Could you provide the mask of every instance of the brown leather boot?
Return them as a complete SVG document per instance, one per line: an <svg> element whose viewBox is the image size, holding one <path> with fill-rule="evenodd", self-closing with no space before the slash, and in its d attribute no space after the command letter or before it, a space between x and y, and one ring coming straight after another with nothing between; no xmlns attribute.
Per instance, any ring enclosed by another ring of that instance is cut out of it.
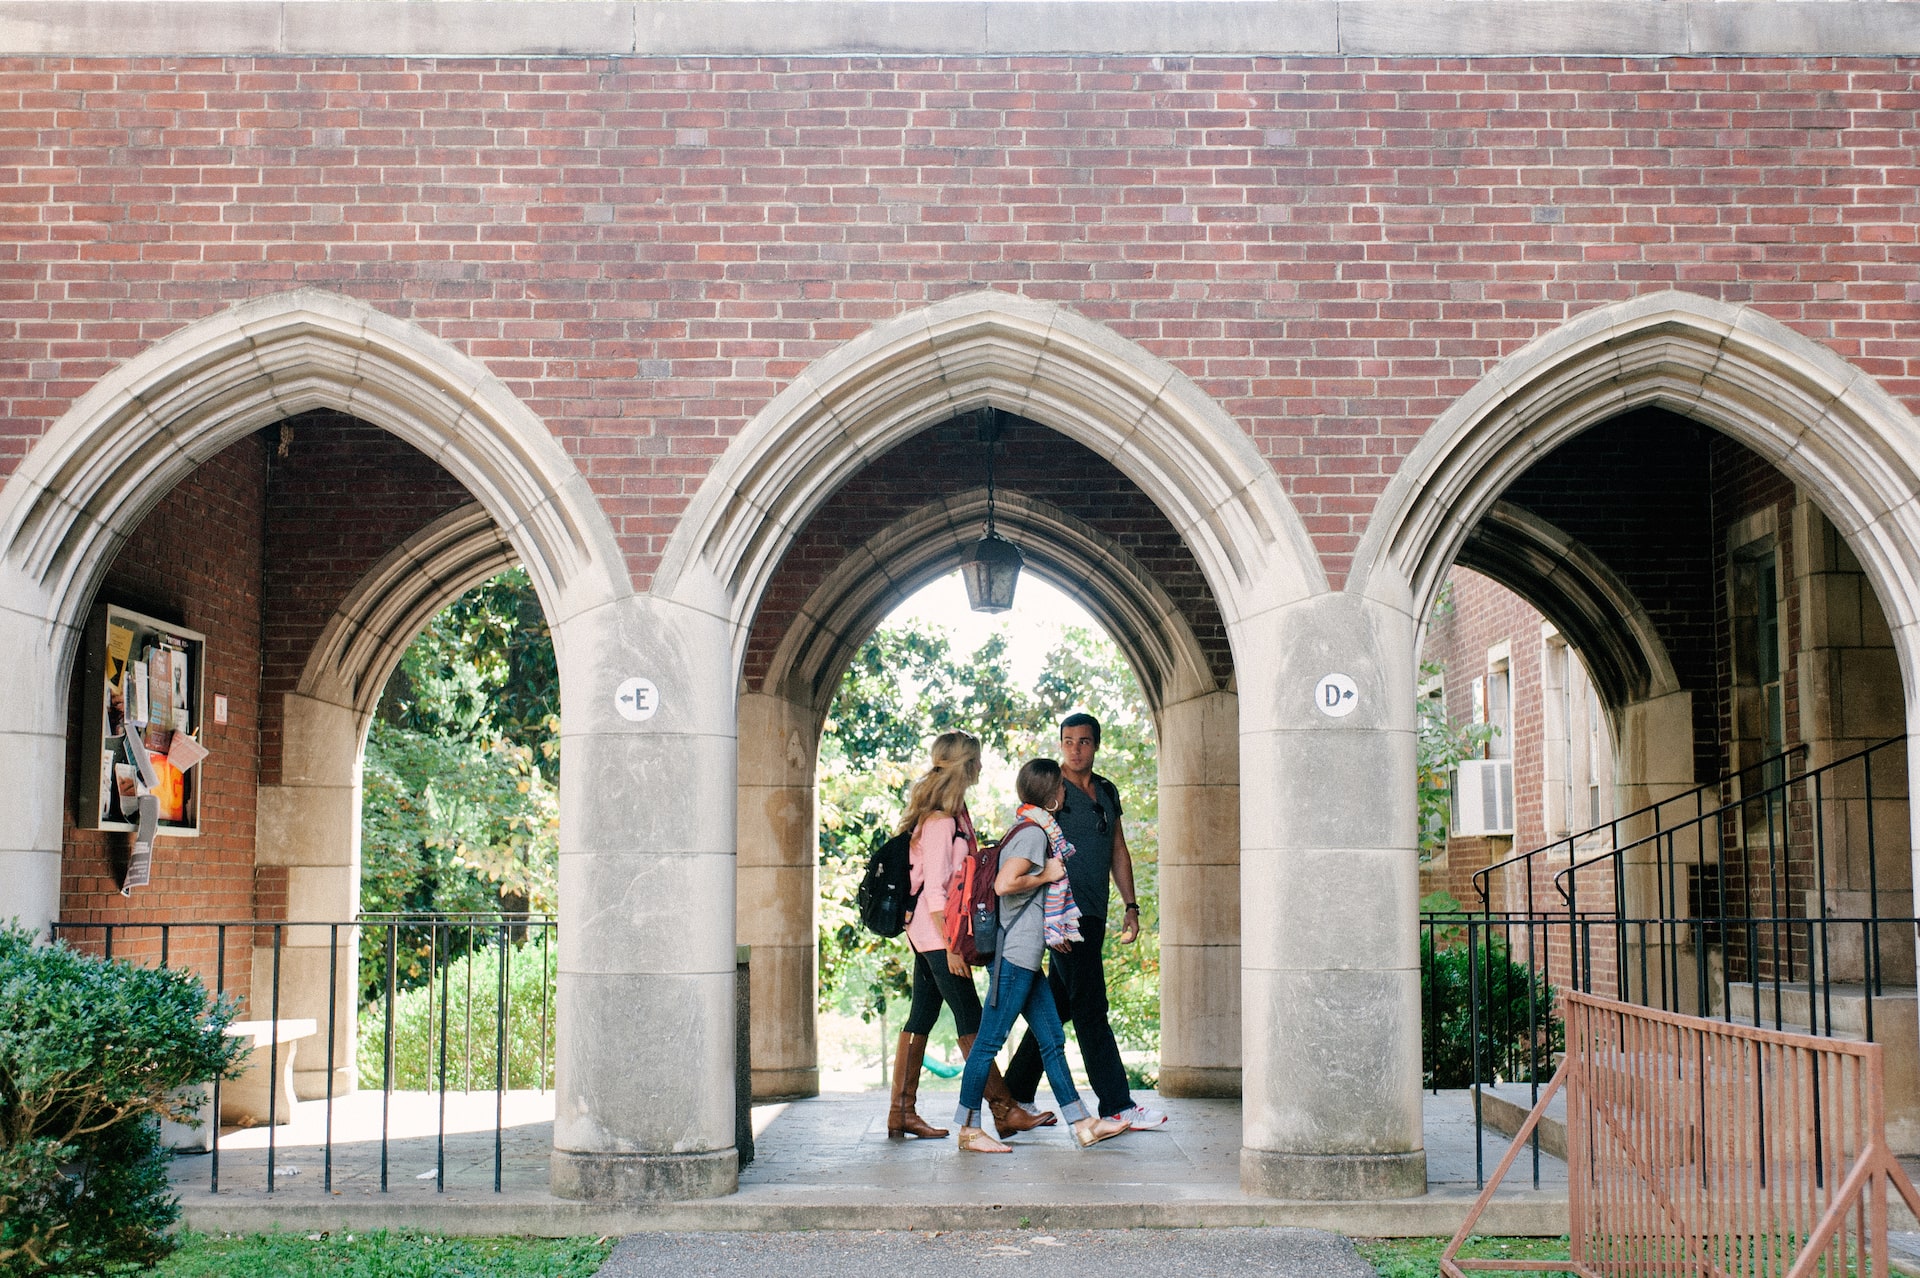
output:
<svg viewBox="0 0 1920 1278"><path fill-rule="evenodd" d="M996 1129L1003 1140L1014 1134L1053 1124L1057 1121L1051 1113L1040 1115L1031 1114L1013 1099L996 1064L990 1066L984 1093L986 1102L993 1115ZM959 1037L959 1045L964 1053L970 1054L975 1035Z"/></svg>
<svg viewBox="0 0 1920 1278"><path fill-rule="evenodd" d="M943 1139L949 1134L947 1130L934 1127L922 1120L915 1110L919 1078L928 1041L927 1036L902 1032L897 1040L888 1123L888 1136L912 1136L920 1138Z"/></svg>

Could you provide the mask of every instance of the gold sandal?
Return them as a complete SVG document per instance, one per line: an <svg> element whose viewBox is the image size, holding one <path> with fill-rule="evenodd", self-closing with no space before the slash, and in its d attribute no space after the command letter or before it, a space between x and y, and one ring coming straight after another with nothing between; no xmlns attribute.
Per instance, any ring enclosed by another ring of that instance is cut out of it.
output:
<svg viewBox="0 0 1920 1278"><path fill-rule="evenodd" d="M1092 1117L1072 1123L1073 1138L1078 1148L1084 1149L1130 1130L1130 1124L1122 1120Z"/></svg>
<svg viewBox="0 0 1920 1278"><path fill-rule="evenodd" d="M981 1128L963 1125L958 1134L958 1149L968 1152L994 1154L1003 1154L1012 1152L1012 1146L997 1141Z"/></svg>

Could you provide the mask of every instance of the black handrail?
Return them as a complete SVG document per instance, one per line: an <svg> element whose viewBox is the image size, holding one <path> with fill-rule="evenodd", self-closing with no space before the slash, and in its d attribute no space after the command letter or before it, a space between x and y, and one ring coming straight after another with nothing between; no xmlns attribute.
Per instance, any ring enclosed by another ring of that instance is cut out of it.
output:
<svg viewBox="0 0 1920 1278"><path fill-rule="evenodd" d="M1697 819L1704 794L1709 791L1725 791L1748 774L1782 764L1792 756L1805 753L1807 746L1801 744L1677 795L1656 801L1634 811L1559 838L1523 853L1519 853L1475 871L1471 879L1484 914L1490 909L1489 885L1494 872L1549 854L1564 846L1571 862L1581 843L1606 830L1610 843L1617 844L1619 827L1651 815L1657 832L1661 827L1661 810L1673 805L1694 804ZM1528 910L1532 908L1532 870L1530 864L1525 876Z"/></svg>

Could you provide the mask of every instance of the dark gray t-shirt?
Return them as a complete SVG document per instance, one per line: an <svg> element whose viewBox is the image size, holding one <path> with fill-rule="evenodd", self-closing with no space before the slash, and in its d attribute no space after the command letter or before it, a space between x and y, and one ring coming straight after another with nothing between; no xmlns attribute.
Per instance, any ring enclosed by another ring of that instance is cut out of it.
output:
<svg viewBox="0 0 1920 1278"><path fill-rule="evenodd" d="M1075 847L1075 854L1067 859L1068 879L1076 905L1084 916L1104 921L1108 913L1114 831L1122 814L1117 790L1096 772L1091 779L1096 796L1092 797L1070 781L1066 782L1066 802L1056 816L1066 839Z"/></svg>

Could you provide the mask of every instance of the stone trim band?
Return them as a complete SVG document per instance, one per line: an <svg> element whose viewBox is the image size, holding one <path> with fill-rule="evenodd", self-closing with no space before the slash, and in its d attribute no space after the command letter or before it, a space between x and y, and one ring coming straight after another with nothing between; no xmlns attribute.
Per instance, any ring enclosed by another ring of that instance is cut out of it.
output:
<svg viewBox="0 0 1920 1278"><path fill-rule="evenodd" d="M916 4L874 0L446 0L437 4L371 0L175 0L154 4L107 0L0 0L0 55L101 56L190 55L758 57L866 54L992 56L1067 54L1367 56L1883 56L1920 53L1920 5L1882 2L1660 2L1656 0L1395 0L1099 0L928 0Z"/></svg>

